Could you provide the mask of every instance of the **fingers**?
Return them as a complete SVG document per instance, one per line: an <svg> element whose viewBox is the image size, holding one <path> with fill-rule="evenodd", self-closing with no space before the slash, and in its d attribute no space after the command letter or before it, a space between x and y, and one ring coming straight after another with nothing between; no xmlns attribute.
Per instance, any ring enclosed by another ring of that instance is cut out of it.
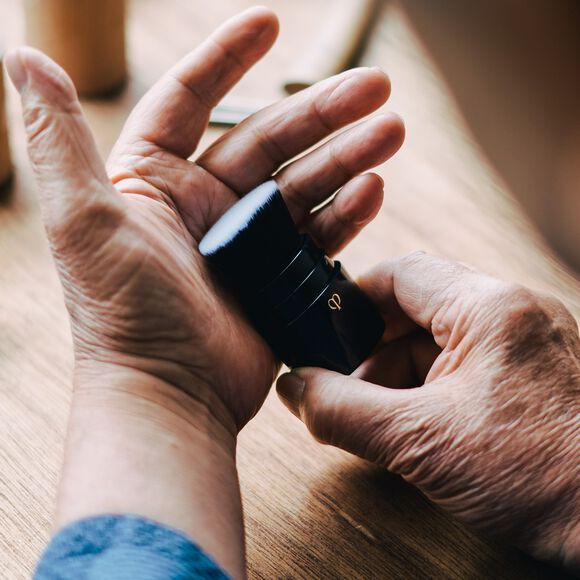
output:
<svg viewBox="0 0 580 580"><path fill-rule="evenodd" d="M97 151L94 140L83 117L72 82L63 70L43 53L31 48L20 48L6 55L5 60L6 69L21 95L25 125L28 141L28 150L39 188L40 201L46 228L53 244L58 244L63 236L74 236L76 232L82 239L88 219L105 230L114 226L124 213L124 204L108 180L103 163ZM100 242L94 230L96 244Z"/></svg>
<svg viewBox="0 0 580 580"><path fill-rule="evenodd" d="M380 107L388 98L390 91L390 83L387 76L378 69L361 68L352 70L326 80L281 101L255 114L227 133L209 148L197 161L202 166L239 194L246 193L271 176L281 165L309 148L338 129L366 116Z"/></svg>
<svg viewBox="0 0 580 580"><path fill-rule="evenodd" d="M133 145L144 142L186 158L192 154L207 124L211 110L236 83L271 47L278 33L278 21L273 12L263 7L255 7L247 10L229 20L221 26L199 47L184 58L163 76L143 98L130 116L112 155L112 161Z"/></svg>
<svg viewBox="0 0 580 580"><path fill-rule="evenodd" d="M437 358L441 354L441 350L435 343L432 336L420 328L400 337L383 342L378 350L358 367L352 376L379 385L394 388L407 388L418 387L424 384Z"/></svg>
<svg viewBox="0 0 580 580"><path fill-rule="evenodd" d="M481 303L483 296L495 291L503 284L499 281L478 273L460 264L434 257L421 252L416 252L394 261L384 262L360 279L360 283L364 290L384 314L386 324L393 326L391 333L402 333L414 323L431 332L440 348L447 346L452 330L459 321L464 329L469 325L469 317L477 311L477 306Z"/></svg>
<svg viewBox="0 0 580 580"><path fill-rule="evenodd" d="M330 253L334 253L348 243L378 212L382 199L382 187L375 178L366 178L360 181L352 179L360 173L381 163L392 156L401 146L404 136L404 125L397 115L379 115L340 134L315 150L294 162L278 173L275 178L285 199L294 220L301 229L309 231L321 246ZM190 208L199 202L187 188L181 188L174 196L183 212L192 214ZM219 218L224 208L220 202L208 207L216 212L205 220L211 225ZM311 214L311 210L322 203L344 185L344 190L321 211ZM233 205L235 198L227 200Z"/></svg>
<svg viewBox="0 0 580 580"><path fill-rule="evenodd" d="M383 180L377 174L365 174L352 179L339 191L332 201L310 215L308 219L303 222L303 228L308 230L315 241L320 247L324 248L329 255L335 254L351 241L378 213L382 204L383 196Z"/></svg>
<svg viewBox="0 0 580 580"><path fill-rule="evenodd" d="M283 194L295 221L300 225L301 221L310 214L311 209L321 203L353 177L360 173L378 165L390 158L400 147L404 138L404 125L398 116L392 114L376 116L340 134L310 153L299 159L282 170L276 175L276 180Z"/></svg>
<svg viewBox="0 0 580 580"><path fill-rule="evenodd" d="M329 371L310 368L302 368L281 376L277 383L278 394L290 411L303 421L309 430L319 441L337 446L367 459L384 465L393 471L404 472L404 466L416 459L418 453L429 455L430 435L438 428L447 412L443 388L436 389L433 385L417 389L397 390L380 387L364 381Z"/></svg>

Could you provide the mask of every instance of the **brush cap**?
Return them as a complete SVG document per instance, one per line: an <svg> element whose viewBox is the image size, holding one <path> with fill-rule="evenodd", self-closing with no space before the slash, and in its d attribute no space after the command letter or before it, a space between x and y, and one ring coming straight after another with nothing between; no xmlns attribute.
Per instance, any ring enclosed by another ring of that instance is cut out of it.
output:
<svg viewBox="0 0 580 580"><path fill-rule="evenodd" d="M259 186L243 197L222 216L206 234L199 244L199 251L229 283L245 294L258 291L277 277L299 253L302 240L275 181L271 180Z"/></svg>

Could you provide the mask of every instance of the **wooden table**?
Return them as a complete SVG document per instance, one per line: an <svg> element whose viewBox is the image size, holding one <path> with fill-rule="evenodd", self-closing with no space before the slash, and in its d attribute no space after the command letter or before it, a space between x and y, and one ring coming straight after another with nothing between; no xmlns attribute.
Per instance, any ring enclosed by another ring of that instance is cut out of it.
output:
<svg viewBox="0 0 580 580"><path fill-rule="evenodd" d="M249 575L259 578L554 578L556 572L513 549L472 532L443 513L400 479L343 452L314 442L299 422L271 394L260 414L240 435L239 462L246 518ZM385 4L361 63L382 66L392 77L393 93L388 106L406 119L408 138L403 150L380 171L386 181L386 201L379 217L341 257L355 275L383 258L422 249L468 263L484 271L555 294L580 316L579 286L548 251L473 144L438 75L397 7ZM13 88L9 93L9 120L17 177L11 195L0 202L0 576L9 580L28 577L49 535L52 506L58 475L70 396L71 340L60 288L40 225L34 185L26 156L19 107ZM130 108L154 80L175 60L199 42L225 17L252 3L246 0L203 2L199 0L134 0L131 6L128 39L131 80L125 92L114 100L83 103L103 156L108 152ZM282 34L271 55L238 85L236 94L269 99L281 96L282 72L317 29L322 11L331 0L264 1L278 11L282 22ZM25 34L18 0L0 0L0 34L8 47L22 43ZM213 140L221 131L208 130L204 143Z"/></svg>

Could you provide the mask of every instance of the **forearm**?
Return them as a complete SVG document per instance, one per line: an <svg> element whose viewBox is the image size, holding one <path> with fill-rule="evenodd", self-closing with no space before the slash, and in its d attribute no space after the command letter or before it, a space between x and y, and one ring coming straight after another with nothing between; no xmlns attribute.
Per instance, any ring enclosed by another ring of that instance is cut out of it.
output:
<svg viewBox="0 0 580 580"><path fill-rule="evenodd" d="M243 578L245 566L242 510L235 461L235 438L212 414L205 403L199 403L175 387L149 375L131 370L116 370L102 375L77 379L70 418L62 476L57 503L55 525L57 529L82 518L105 513L137 514L182 531L210 555L230 576Z"/></svg>

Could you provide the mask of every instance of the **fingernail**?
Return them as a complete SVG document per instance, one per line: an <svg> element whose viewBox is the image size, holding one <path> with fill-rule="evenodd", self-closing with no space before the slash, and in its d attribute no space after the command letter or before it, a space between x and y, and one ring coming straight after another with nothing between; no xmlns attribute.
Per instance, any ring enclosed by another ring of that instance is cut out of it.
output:
<svg viewBox="0 0 580 580"><path fill-rule="evenodd" d="M18 50L14 50L7 54L4 59L5 66L11 80L17 90L21 93L28 80L28 73L22 62L20 54Z"/></svg>
<svg viewBox="0 0 580 580"><path fill-rule="evenodd" d="M305 382L296 372L292 372L281 375L277 382L277 391L286 407L296 416L300 419L300 404L305 386Z"/></svg>

